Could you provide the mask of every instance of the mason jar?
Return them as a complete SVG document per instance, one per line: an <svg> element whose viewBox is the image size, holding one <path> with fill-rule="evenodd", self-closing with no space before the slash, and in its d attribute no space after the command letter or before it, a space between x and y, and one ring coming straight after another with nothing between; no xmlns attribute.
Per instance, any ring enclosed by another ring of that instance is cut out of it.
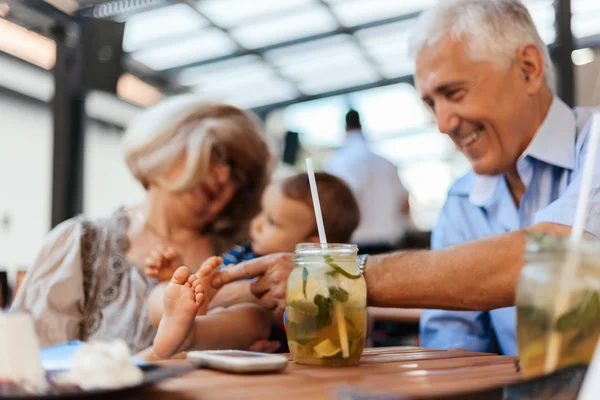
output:
<svg viewBox="0 0 600 400"><path fill-rule="evenodd" d="M568 237L561 237L535 234L528 237L526 248L525 265L519 278L516 293L517 319L517 335L520 363L523 374L528 377L536 377L571 365L590 364L600 333L600 241L589 237L584 238L578 245L571 245ZM550 337L556 339L557 363L548 362ZM565 276L564 271L566 264L576 261L574 273ZM555 315L558 301L564 302L559 315ZM553 366L551 370L547 370L546 364Z"/></svg>
<svg viewBox="0 0 600 400"><path fill-rule="evenodd" d="M365 345L367 325L367 307L366 284L359 267L359 259L357 255L357 246L348 244L299 244L296 248L294 262L295 267L288 279L285 318L287 337L291 354L295 362L302 364L337 366L354 365L359 361Z"/></svg>

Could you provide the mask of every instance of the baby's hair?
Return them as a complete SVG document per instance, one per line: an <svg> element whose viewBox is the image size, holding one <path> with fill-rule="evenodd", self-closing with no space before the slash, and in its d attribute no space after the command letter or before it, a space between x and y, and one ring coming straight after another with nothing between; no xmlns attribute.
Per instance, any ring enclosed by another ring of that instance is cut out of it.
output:
<svg viewBox="0 0 600 400"><path fill-rule="evenodd" d="M358 204L355 197L347 184L341 179L333 175L323 172L317 172L315 175L323 217L324 226L328 241L332 243L350 243L351 238L360 221L360 213ZM303 202L313 210L313 205L310 186L307 173L300 173L284 179L281 183L281 188L283 195L291 199ZM314 224L316 234L316 221Z"/></svg>

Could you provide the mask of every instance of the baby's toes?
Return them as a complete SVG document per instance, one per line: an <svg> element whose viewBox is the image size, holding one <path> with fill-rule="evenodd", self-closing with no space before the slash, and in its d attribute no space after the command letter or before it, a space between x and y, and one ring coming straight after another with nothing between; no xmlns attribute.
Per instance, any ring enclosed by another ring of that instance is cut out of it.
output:
<svg viewBox="0 0 600 400"><path fill-rule="evenodd" d="M193 289L195 293L204 293L204 286L202 285L200 280L196 280L192 285L192 289Z"/></svg>
<svg viewBox="0 0 600 400"><path fill-rule="evenodd" d="M202 265L199 271L200 275L204 276L208 276L216 272L222 264L224 260L220 257L211 257Z"/></svg>
<svg viewBox="0 0 600 400"><path fill-rule="evenodd" d="M195 300L198 305L203 305L205 297L204 298L204 293L196 293L195 296Z"/></svg>
<svg viewBox="0 0 600 400"><path fill-rule="evenodd" d="M194 283L198 281L198 278L196 274L191 274L188 278L186 283L189 287L193 287Z"/></svg>

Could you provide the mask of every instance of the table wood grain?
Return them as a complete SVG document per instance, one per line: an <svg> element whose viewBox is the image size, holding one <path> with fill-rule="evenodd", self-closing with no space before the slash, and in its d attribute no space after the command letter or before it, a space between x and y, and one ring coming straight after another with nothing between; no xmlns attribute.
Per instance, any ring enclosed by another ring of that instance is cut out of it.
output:
<svg viewBox="0 0 600 400"><path fill-rule="evenodd" d="M368 348L357 366L341 368L298 365L291 361L283 372L272 374L250 375L239 375L203 369L198 369L179 377L171 379L134 395L134 398L148 398L181 400L188 399L214 400L243 399L255 400L278 399L293 400L308 399L323 400L336 399L340 389L351 387L368 394L383 394L409 398L492 398L490 394L479 397L473 397L469 394L501 387L503 385L518 382L521 378L516 366L516 358L457 350L442 351L415 347ZM167 366L186 361L166 361Z"/></svg>

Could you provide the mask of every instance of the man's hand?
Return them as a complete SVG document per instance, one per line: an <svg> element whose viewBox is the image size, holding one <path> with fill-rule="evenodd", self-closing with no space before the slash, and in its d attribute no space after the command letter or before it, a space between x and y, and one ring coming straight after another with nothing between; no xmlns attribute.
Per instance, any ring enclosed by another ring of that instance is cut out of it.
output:
<svg viewBox="0 0 600 400"><path fill-rule="evenodd" d="M252 344L248 350L249 351L259 352L266 353L275 353L280 347L280 342L276 341L262 340L258 340Z"/></svg>
<svg viewBox="0 0 600 400"><path fill-rule="evenodd" d="M213 281L213 286L217 289L228 283L242 279L259 278L250 285L250 292L259 299L259 304L266 309L272 311L275 320L281 321L285 307L287 281L290 274L294 267L292 253L281 253L261 257L256 259L244 262L237 265L228 267L221 271Z"/></svg>

